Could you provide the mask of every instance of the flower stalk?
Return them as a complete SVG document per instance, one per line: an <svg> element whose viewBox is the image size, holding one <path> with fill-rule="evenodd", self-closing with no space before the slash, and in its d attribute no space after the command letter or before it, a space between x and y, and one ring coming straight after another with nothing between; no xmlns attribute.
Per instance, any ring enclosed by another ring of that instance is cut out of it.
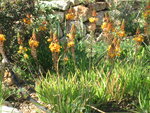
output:
<svg viewBox="0 0 150 113"><path fill-rule="evenodd" d="M31 37L29 41L29 45L31 49L31 54L36 61L37 59L37 47L39 46L39 42L38 42L36 37L35 30L33 28L33 32Z"/></svg>
<svg viewBox="0 0 150 113"><path fill-rule="evenodd" d="M56 33L50 32L50 40L52 38L52 40L49 46L49 48L52 53L52 57L54 68L58 76L59 74L59 64L58 66L59 62L59 55L61 47L59 44L59 41L57 37L57 33L55 32ZM52 35L53 37L51 37Z"/></svg>

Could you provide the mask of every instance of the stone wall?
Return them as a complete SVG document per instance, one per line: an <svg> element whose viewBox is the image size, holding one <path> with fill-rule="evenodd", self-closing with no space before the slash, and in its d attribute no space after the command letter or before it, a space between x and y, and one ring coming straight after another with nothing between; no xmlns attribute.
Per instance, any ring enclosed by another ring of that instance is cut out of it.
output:
<svg viewBox="0 0 150 113"><path fill-rule="evenodd" d="M62 23L62 26L65 21L65 16L70 7L72 7L74 9L75 13L75 17L74 19L70 21L66 21L67 24L66 31L69 32L71 25L74 23L78 29L82 29L81 32L82 30L82 35L86 35L88 33L88 29L87 28L89 24L89 17L91 17L91 7L95 9L97 13L97 17L100 19L97 21L97 29L100 29L100 26L102 23L103 18L104 14L108 8L108 4L104 1L106 0L96 0L96 2L92 3L85 2L81 2L81 0L54 0L50 1L40 1L40 6L45 7L49 7L54 9L54 14L57 15L58 15L61 25ZM63 35L62 29L58 30L60 31L59 36L62 37ZM81 24L81 20L82 22L84 24Z"/></svg>

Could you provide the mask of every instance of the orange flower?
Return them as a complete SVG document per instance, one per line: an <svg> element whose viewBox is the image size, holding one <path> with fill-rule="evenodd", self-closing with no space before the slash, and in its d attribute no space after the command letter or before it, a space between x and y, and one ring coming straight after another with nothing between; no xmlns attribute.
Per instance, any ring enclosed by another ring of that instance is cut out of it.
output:
<svg viewBox="0 0 150 113"><path fill-rule="evenodd" d="M144 37L142 35L138 35L134 38L133 39L133 40L140 43L144 41Z"/></svg>
<svg viewBox="0 0 150 113"><path fill-rule="evenodd" d="M25 59L28 59L29 58L28 54L25 53L24 56Z"/></svg>
<svg viewBox="0 0 150 113"><path fill-rule="evenodd" d="M29 23L30 25L32 21L31 17L32 19L32 15L31 14L27 14L26 16L27 17L23 19L23 21L24 23L29 25Z"/></svg>
<svg viewBox="0 0 150 113"><path fill-rule="evenodd" d="M48 29L47 28L46 26L40 26L39 29L40 31L44 31Z"/></svg>
<svg viewBox="0 0 150 113"><path fill-rule="evenodd" d="M120 41L116 38L115 37L112 43L108 48L108 55L110 58L114 58L116 56L120 56Z"/></svg>
<svg viewBox="0 0 150 113"><path fill-rule="evenodd" d="M114 58L115 56L115 48L114 44L113 44L109 46L108 49L108 55L110 58Z"/></svg>
<svg viewBox="0 0 150 113"><path fill-rule="evenodd" d="M74 41L69 41L67 45L69 48L74 46L75 45Z"/></svg>
<svg viewBox="0 0 150 113"><path fill-rule="evenodd" d="M50 51L53 52L58 52L56 53L60 52L60 50L61 46L59 44L55 43L51 43L49 46Z"/></svg>
<svg viewBox="0 0 150 113"><path fill-rule="evenodd" d="M67 34L67 36L70 40L74 40L75 39L75 35L71 33Z"/></svg>
<svg viewBox="0 0 150 113"><path fill-rule="evenodd" d="M117 35L120 37L125 37L126 36L125 31L120 31L116 33L118 34Z"/></svg>
<svg viewBox="0 0 150 113"><path fill-rule="evenodd" d="M66 20L73 20L75 17L74 13L67 13L65 17L66 17Z"/></svg>
<svg viewBox="0 0 150 113"><path fill-rule="evenodd" d="M65 62L69 60L68 57L64 57L64 59L63 59Z"/></svg>
<svg viewBox="0 0 150 113"><path fill-rule="evenodd" d="M31 20L28 18L24 18L23 21L24 23L29 25L30 23L31 25Z"/></svg>
<svg viewBox="0 0 150 113"><path fill-rule="evenodd" d="M36 49L39 45L39 42L35 40L30 39L29 42L29 46L32 47L36 47Z"/></svg>
<svg viewBox="0 0 150 113"><path fill-rule="evenodd" d="M51 37L47 39L48 42L52 42L53 41L53 37L52 39Z"/></svg>
<svg viewBox="0 0 150 113"><path fill-rule="evenodd" d="M3 42L6 40L5 35L1 34L0 35L0 41Z"/></svg>
<svg viewBox="0 0 150 113"><path fill-rule="evenodd" d="M103 24L101 26L102 30L103 29L107 28L107 22L103 22Z"/></svg>
<svg viewBox="0 0 150 113"><path fill-rule="evenodd" d="M149 15L150 17L150 10L146 10L143 15L146 19Z"/></svg>

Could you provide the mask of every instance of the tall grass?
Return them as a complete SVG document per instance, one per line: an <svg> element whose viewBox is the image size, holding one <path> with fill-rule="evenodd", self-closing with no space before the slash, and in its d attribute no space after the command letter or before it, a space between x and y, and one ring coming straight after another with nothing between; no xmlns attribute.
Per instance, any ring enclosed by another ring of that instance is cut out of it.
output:
<svg viewBox="0 0 150 113"><path fill-rule="evenodd" d="M124 110L125 109L130 111L149 112L149 108L150 88L149 70L148 68L149 64L148 62L144 62L148 57L147 51L143 52L143 57L140 53L145 50L144 49L143 47L139 53L131 53L134 58L134 59L130 57L131 56L125 58L122 60L116 59L116 61L110 62L111 61L106 61L106 59L101 60L101 61L98 66L93 67L91 71L90 72L85 70L80 70L80 68L77 68L75 73L71 73L67 75L64 79L62 74L61 76L63 77L58 78L54 75L52 75L48 73L46 78L44 78L40 81L37 82L36 88L39 97L44 103L52 105L52 111L59 112L64 112L68 113L75 112L78 107L77 113L81 110L83 112L87 111L89 113L92 111L88 108L87 110L87 106L93 106L96 108L103 109L102 105L108 102L115 101L119 103L123 102L125 99L129 100L129 98L132 100L127 103L135 107L132 109L125 106Z"/></svg>

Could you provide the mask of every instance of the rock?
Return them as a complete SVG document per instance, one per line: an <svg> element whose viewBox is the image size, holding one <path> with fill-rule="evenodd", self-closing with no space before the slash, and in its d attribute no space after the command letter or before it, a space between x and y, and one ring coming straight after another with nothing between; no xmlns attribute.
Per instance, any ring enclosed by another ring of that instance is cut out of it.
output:
<svg viewBox="0 0 150 113"><path fill-rule="evenodd" d="M122 13L118 10L113 10L108 12L110 16L113 21L113 24L117 26L120 26L121 24L121 20L117 19L116 17L120 16L121 14Z"/></svg>
<svg viewBox="0 0 150 113"><path fill-rule="evenodd" d="M8 85L9 86L13 85L14 83L13 78L12 80L11 73L7 70L5 70L3 79L3 83Z"/></svg>
<svg viewBox="0 0 150 113"><path fill-rule="evenodd" d="M96 23L96 25L101 25L103 21L104 13L105 15L106 11L99 11L101 12L97 12L97 16L98 20Z"/></svg>
<svg viewBox="0 0 150 113"><path fill-rule="evenodd" d="M79 21L70 21L72 22L67 22L67 26L66 29L67 33L69 33L71 28L72 24L76 24L75 25L77 29L77 31L80 31L81 35L84 36L86 35L87 31L86 30L86 26Z"/></svg>
<svg viewBox="0 0 150 113"><path fill-rule="evenodd" d="M73 5L77 5L80 4L80 0L65 0L63 1L68 1L72 3Z"/></svg>
<svg viewBox="0 0 150 113"><path fill-rule="evenodd" d="M116 17L117 15L117 17L121 15L121 12L118 10L111 10L113 11L108 11L109 14L112 19L114 20Z"/></svg>
<svg viewBox="0 0 150 113"><path fill-rule="evenodd" d="M75 10L75 20L79 20L81 18L83 22L87 21L90 15L89 8L82 5L79 5L72 8Z"/></svg>
<svg viewBox="0 0 150 113"><path fill-rule="evenodd" d="M94 0L97 2L106 2L106 0Z"/></svg>
<svg viewBox="0 0 150 113"><path fill-rule="evenodd" d="M6 106L13 107L11 103L8 101L4 101L3 105Z"/></svg>
<svg viewBox="0 0 150 113"><path fill-rule="evenodd" d="M65 16L64 12L60 12L56 11L54 13L58 18L60 22L60 23L64 22L64 16Z"/></svg>
<svg viewBox="0 0 150 113"><path fill-rule="evenodd" d="M96 11L100 11L105 9L108 8L108 4L105 2L96 2L92 4L92 6Z"/></svg>
<svg viewBox="0 0 150 113"><path fill-rule="evenodd" d="M21 112L17 109L12 107L4 106L0 106L0 113L23 113Z"/></svg>
<svg viewBox="0 0 150 113"><path fill-rule="evenodd" d="M68 9L70 5L70 1L56 0L52 1L40 1L39 4L40 6L45 7L49 7L61 10L67 10Z"/></svg>

